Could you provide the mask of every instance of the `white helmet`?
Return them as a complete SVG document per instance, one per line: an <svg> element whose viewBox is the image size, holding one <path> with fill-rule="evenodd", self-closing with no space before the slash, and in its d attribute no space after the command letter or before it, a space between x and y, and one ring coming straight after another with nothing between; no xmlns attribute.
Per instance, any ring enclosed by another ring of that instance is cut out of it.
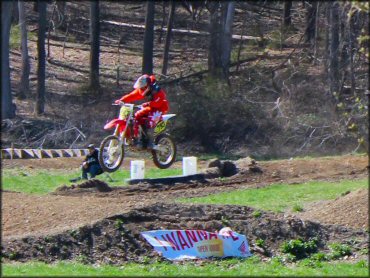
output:
<svg viewBox="0 0 370 278"><path fill-rule="evenodd" d="M140 76L135 83L133 87L136 89L140 89L146 87L148 85L149 77L147 74L143 74L145 75Z"/></svg>

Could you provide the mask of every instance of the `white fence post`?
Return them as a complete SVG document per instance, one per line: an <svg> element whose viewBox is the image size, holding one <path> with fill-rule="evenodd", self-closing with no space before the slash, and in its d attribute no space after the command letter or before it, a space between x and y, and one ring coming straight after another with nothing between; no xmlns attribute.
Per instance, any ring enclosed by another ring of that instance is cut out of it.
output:
<svg viewBox="0 0 370 278"><path fill-rule="evenodd" d="M133 160L135 161L131 161L131 179L144 179L145 173L145 161L143 160Z"/></svg>
<svg viewBox="0 0 370 278"><path fill-rule="evenodd" d="M192 175L197 174L197 157L183 157L183 176Z"/></svg>

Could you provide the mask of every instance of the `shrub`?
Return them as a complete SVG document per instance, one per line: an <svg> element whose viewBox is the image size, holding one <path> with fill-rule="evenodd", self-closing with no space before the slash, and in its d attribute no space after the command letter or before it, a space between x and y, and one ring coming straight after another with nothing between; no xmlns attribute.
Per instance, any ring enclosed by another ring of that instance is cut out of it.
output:
<svg viewBox="0 0 370 278"><path fill-rule="evenodd" d="M301 259L310 256L308 255L317 251L317 239L313 238L315 239L312 239L307 242L305 242L300 239L291 240L282 244L281 249L283 253L294 255L297 259Z"/></svg>
<svg viewBox="0 0 370 278"><path fill-rule="evenodd" d="M263 248L265 248L265 241L262 239L257 239L256 242L256 246Z"/></svg>
<svg viewBox="0 0 370 278"><path fill-rule="evenodd" d="M123 227L124 221L122 219L118 218L118 220L117 218L115 222L115 226L117 229L121 229Z"/></svg>
<svg viewBox="0 0 370 278"><path fill-rule="evenodd" d="M331 259L337 259L343 257L347 255L351 255L352 253L351 247L345 244L335 243L331 244L329 246L330 250L331 248L331 252L329 255Z"/></svg>
<svg viewBox="0 0 370 278"><path fill-rule="evenodd" d="M303 211L303 207L301 205L297 204L295 204L292 209L293 212L299 212Z"/></svg>
<svg viewBox="0 0 370 278"><path fill-rule="evenodd" d="M367 255L368 253L368 248L363 248L365 249L361 249L360 252L361 255Z"/></svg>
<svg viewBox="0 0 370 278"><path fill-rule="evenodd" d="M301 260L299 264L299 265L304 266L306 266L312 268L321 268L322 266L322 262L314 259L308 258Z"/></svg>
<svg viewBox="0 0 370 278"><path fill-rule="evenodd" d="M257 218L261 216L262 214L262 212L258 210L256 210L251 214L256 218Z"/></svg>
<svg viewBox="0 0 370 278"><path fill-rule="evenodd" d="M228 218L224 216L221 216L221 222L223 226L230 226L230 222Z"/></svg>
<svg viewBox="0 0 370 278"><path fill-rule="evenodd" d="M311 260L318 261L326 261L328 260L328 256L326 254L319 252L318 253L312 254L310 257Z"/></svg>

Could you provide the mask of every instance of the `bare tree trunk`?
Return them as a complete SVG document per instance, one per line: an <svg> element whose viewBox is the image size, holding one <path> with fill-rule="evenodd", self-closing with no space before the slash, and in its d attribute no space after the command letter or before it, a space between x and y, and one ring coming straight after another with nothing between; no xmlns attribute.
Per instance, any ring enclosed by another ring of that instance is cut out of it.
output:
<svg viewBox="0 0 370 278"><path fill-rule="evenodd" d="M221 18L221 9L220 5L221 5L220 1L213 1L208 3L208 8L210 12L210 25L209 27L210 37L208 55L208 68L211 76L218 78L222 77L222 66L220 58L222 53L221 46L220 42L221 42L222 31Z"/></svg>
<svg viewBox="0 0 370 278"><path fill-rule="evenodd" d="M2 36L1 41L1 99L1 113L2 119L14 118L15 114L14 105L12 101L11 86L10 76L9 59L9 42L10 36L11 20L12 2L8 1L1 1L1 32Z"/></svg>
<svg viewBox="0 0 370 278"><path fill-rule="evenodd" d="M315 59L315 64L316 62L317 52L318 38L319 28L318 30L319 24L318 25L319 19L319 8L320 4L321 3L317 2L316 7L316 16L315 29L314 46L313 54Z"/></svg>
<svg viewBox="0 0 370 278"><path fill-rule="evenodd" d="M168 20L167 25L167 30L165 42L164 52L163 57L163 61L162 74L165 75L167 74L168 63L169 51L171 38L172 32L173 23L173 19L175 12L176 4L174 0L172 0L170 3L170 8Z"/></svg>
<svg viewBox="0 0 370 278"><path fill-rule="evenodd" d="M221 62L223 71L223 75L226 80L229 80L229 75L230 59L232 46L231 45L232 31L232 27L234 19L235 7L235 2L231 1L223 4L226 4L225 10L226 8L226 16L224 26L223 38L221 43L222 45L221 50L222 48Z"/></svg>
<svg viewBox="0 0 370 278"><path fill-rule="evenodd" d="M287 27L291 26L291 13L292 1L286 1L288 0L284 1L283 14L283 27Z"/></svg>
<svg viewBox="0 0 370 278"><path fill-rule="evenodd" d="M306 18L307 22L306 31L305 36L306 34L306 43L310 43L312 47L314 44L315 34L316 28L316 24L317 8L318 2L316 1L309 1L306 12Z"/></svg>
<svg viewBox="0 0 370 278"><path fill-rule="evenodd" d="M38 1L35 1L33 5L33 10L34 12L38 12Z"/></svg>
<svg viewBox="0 0 370 278"><path fill-rule="evenodd" d="M47 58L49 58L51 53L50 46L50 35L52 27L53 24L53 28L55 28L53 20L54 13L56 12L57 7L56 3L54 6L53 4L53 10L49 20L48 30L47 41Z"/></svg>
<svg viewBox="0 0 370 278"><path fill-rule="evenodd" d="M354 24L355 26L355 19L358 14L357 15L357 11L356 14L352 15L350 19L349 20L349 42L350 68L350 73L351 89L351 93L354 94L356 85L355 79L355 75L354 60L353 58L355 51L354 51L356 47L355 43L356 41L356 35Z"/></svg>
<svg viewBox="0 0 370 278"><path fill-rule="evenodd" d="M146 15L145 22L144 45L143 49L142 72L144 74L152 74L153 72L153 57L154 35L154 20L155 6L155 2L150 0L148 0L147 3Z"/></svg>
<svg viewBox="0 0 370 278"><path fill-rule="evenodd" d="M47 20L46 19L46 1L40 0L37 5L38 9L38 38L37 44L38 56L37 81L38 79L37 88L36 102L35 111L35 115L40 115L44 113L45 107L45 49L45 37Z"/></svg>
<svg viewBox="0 0 370 278"><path fill-rule="evenodd" d="M17 3L19 1L14 0L12 1L11 1L13 5L12 10L12 12L11 23L16 25L17 24L19 23L19 11Z"/></svg>
<svg viewBox="0 0 370 278"><path fill-rule="evenodd" d="M95 1L91 1L90 6L90 49L90 88L98 93L100 85L99 80L99 65L100 43L99 39L100 35L100 30L99 7L99 1L97 0Z"/></svg>
<svg viewBox="0 0 370 278"><path fill-rule="evenodd" d="M243 44L243 40L240 40L237 54L237 61L236 72L239 72L239 70L240 62L239 64L241 52ZM248 16L247 12L244 16L242 27L241 34L241 36L243 36L246 28L246 23Z"/></svg>
<svg viewBox="0 0 370 278"><path fill-rule="evenodd" d="M159 44L162 42L163 32L164 27L165 23L165 16L164 16L166 13L166 2L164 1L162 1L162 13L163 15L160 30L159 28L159 33L158 40L157 40Z"/></svg>
<svg viewBox="0 0 370 278"><path fill-rule="evenodd" d="M230 58L231 48L232 26L235 8L235 5L233 1L216 1L209 3L210 15L210 38L208 62L208 66L211 76L212 76L218 79L226 80L228 81L229 74Z"/></svg>
<svg viewBox="0 0 370 278"><path fill-rule="evenodd" d="M339 4L336 2L332 2L330 6L330 31L329 38L330 36L329 55L329 69L330 91L332 93L337 92L338 94L339 88L339 63L338 59L339 49L339 13L338 9Z"/></svg>
<svg viewBox="0 0 370 278"><path fill-rule="evenodd" d="M340 50L340 57L339 66L340 78L341 82L340 85L341 91L344 87L344 86L351 82L351 44L351 38L352 34L351 33L350 19L348 16L350 10L345 7L341 8L340 16L339 21L340 19L340 42L339 46Z"/></svg>
<svg viewBox="0 0 370 278"><path fill-rule="evenodd" d="M329 73L330 55L329 56L330 40L330 27L329 29L330 23L330 10L331 6L329 2L326 2L325 5L325 14L327 21L327 27L325 31L325 47L324 52L325 68L325 72L327 75L328 77Z"/></svg>
<svg viewBox="0 0 370 278"><path fill-rule="evenodd" d="M61 20L63 23L65 15L66 1L56 1L57 8L59 15L60 13Z"/></svg>
<svg viewBox="0 0 370 278"><path fill-rule="evenodd" d="M28 52L27 33L27 27L25 13L25 9L24 2L23 0L19 0L18 2L19 16L19 21L21 33L21 49L22 61L21 76L21 80L19 86L19 97L21 98L25 98L28 94L29 96L29 83L30 65Z"/></svg>

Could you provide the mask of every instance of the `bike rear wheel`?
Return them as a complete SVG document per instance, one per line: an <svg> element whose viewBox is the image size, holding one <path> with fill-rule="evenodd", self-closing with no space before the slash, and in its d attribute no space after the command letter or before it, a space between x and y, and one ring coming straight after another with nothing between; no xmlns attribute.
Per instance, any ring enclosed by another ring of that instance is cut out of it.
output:
<svg viewBox="0 0 370 278"><path fill-rule="evenodd" d="M121 166L124 156L124 145L122 141L116 136L114 135L110 135L103 139L100 146L99 151L99 162L103 170L107 172L113 172L117 170Z"/></svg>
<svg viewBox="0 0 370 278"><path fill-rule="evenodd" d="M154 139L154 142L158 149L153 149L152 152L153 161L156 166L161 169L165 169L169 167L175 162L177 149L176 151L176 146L173 140L168 134L162 133Z"/></svg>

